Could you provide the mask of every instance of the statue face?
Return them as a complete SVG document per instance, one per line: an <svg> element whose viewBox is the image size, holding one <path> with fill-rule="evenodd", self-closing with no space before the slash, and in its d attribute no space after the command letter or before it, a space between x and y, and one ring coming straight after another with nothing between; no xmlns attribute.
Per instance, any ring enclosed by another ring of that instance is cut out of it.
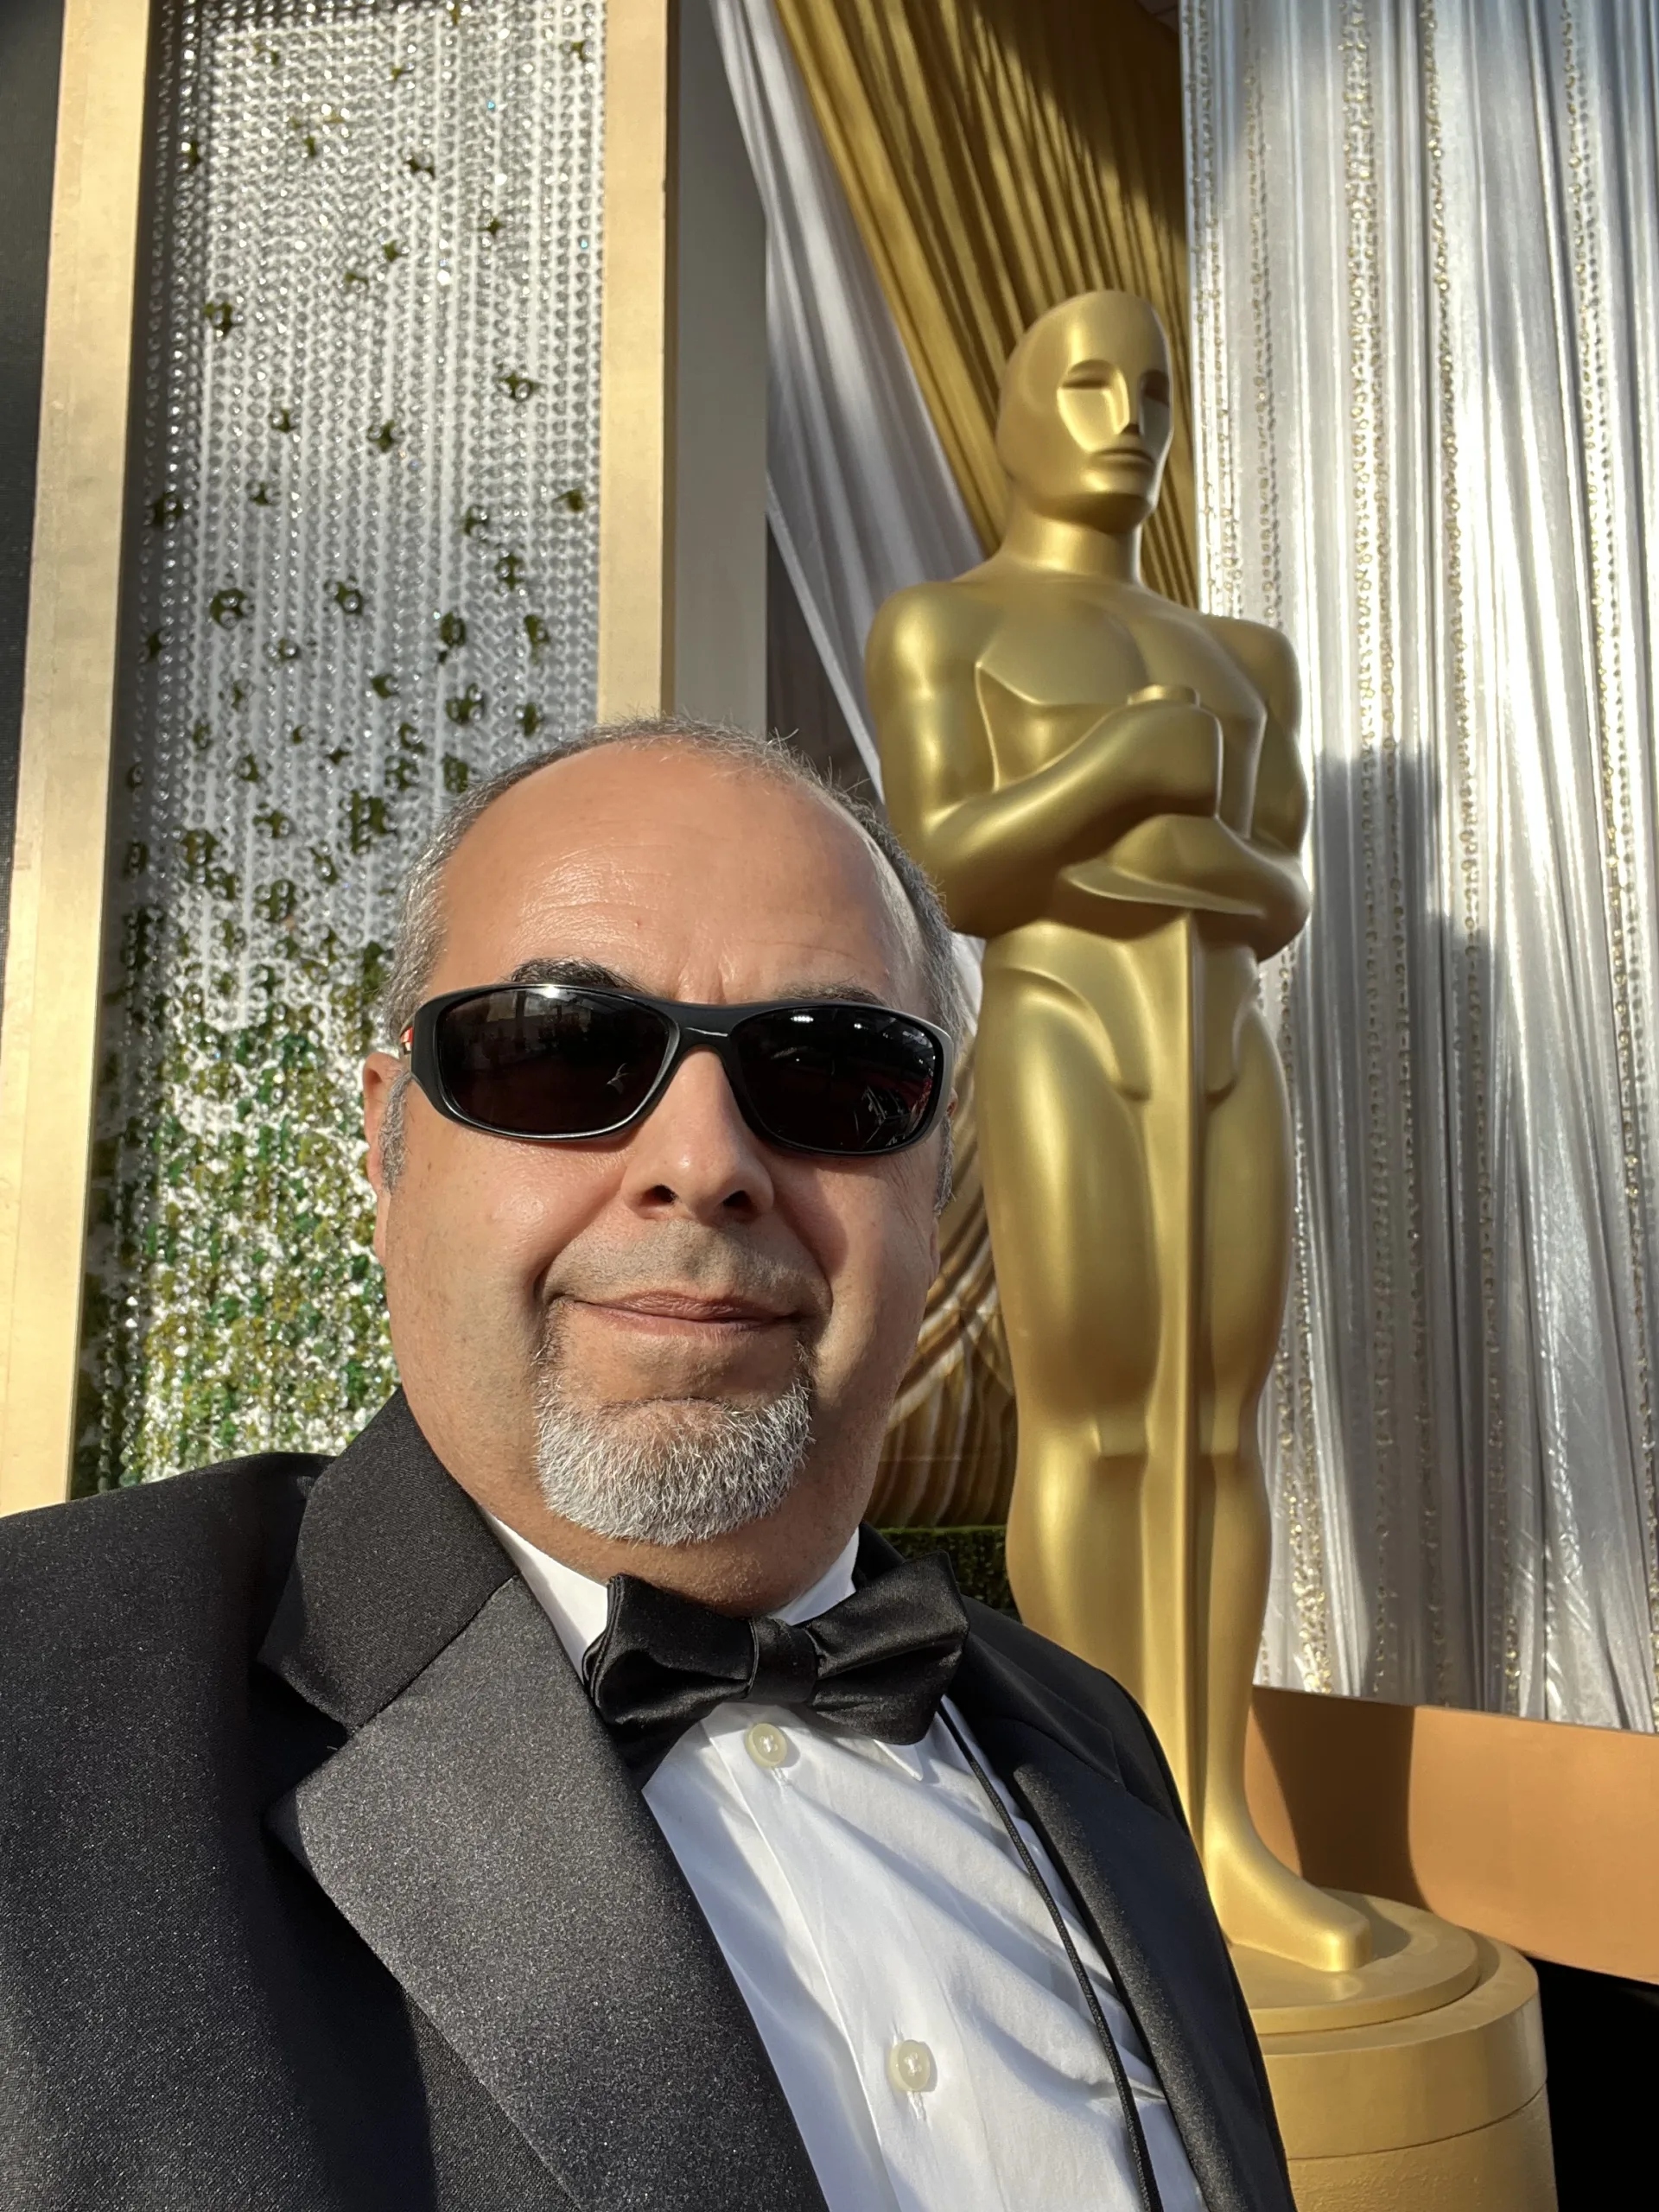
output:
<svg viewBox="0 0 1659 2212"><path fill-rule="evenodd" d="M997 452L1019 495L1039 513L1117 533L1144 523L1156 505L1173 428L1169 358L1162 326L1147 302L1124 293L1105 292L1081 296L1048 312L1027 332L1008 363L997 430Z"/></svg>

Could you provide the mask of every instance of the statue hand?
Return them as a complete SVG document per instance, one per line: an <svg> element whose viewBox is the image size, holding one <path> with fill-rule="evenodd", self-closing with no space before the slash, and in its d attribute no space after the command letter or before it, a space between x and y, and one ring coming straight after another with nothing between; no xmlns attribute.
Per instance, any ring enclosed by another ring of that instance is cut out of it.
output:
<svg viewBox="0 0 1659 2212"><path fill-rule="evenodd" d="M1220 810L1224 736L1218 719L1198 702L1197 693L1185 686L1149 686L1132 695L1125 704L1107 713L1082 741L1110 756L1112 795L1119 808L1134 817L1170 813L1214 816Z"/></svg>

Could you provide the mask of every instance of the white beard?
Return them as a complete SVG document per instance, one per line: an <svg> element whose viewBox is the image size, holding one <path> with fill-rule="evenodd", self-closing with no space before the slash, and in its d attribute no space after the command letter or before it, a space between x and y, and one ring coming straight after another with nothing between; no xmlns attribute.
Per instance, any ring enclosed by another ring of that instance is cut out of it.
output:
<svg viewBox="0 0 1659 2212"><path fill-rule="evenodd" d="M670 1546L707 1541L769 1516L781 1506L799 1476L811 1440L813 1388L804 1354L795 1380L785 1395L753 1407L701 1399L671 1399L594 1407L572 1397L550 1357L542 1367L537 1410L537 1472L542 1497L551 1513L600 1537Z"/></svg>

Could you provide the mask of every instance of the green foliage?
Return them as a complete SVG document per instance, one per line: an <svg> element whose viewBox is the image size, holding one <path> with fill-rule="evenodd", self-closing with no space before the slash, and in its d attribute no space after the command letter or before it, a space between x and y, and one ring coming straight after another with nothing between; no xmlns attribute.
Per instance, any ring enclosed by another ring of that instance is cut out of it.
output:
<svg viewBox="0 0 1659 2212"><path fill-rule="evenodd" d="M256 1000L245 1019L221 1025L212 1014L191 947L157 908L140 907L124 918L119 1045L100 1068L100 1098L143 1096L145 1107L99 1137L91 1192L94 1266L87 1279L75 1477L79 1493L135 1482L237 1453L255 1433L276 1448L334 1448L389 1392L395 1382L378 1270L371 1258L374 1212L365 1174L353 1064L373 1042L373 1008L385 976L386 948L375 942L353 958L330 931L316 944L288 939L285 957L256 970ZM292 920L297 900L285 879L262 893L261 912L273 925ZM191 832L200 868L210 868L217 840Z"/></svg>
<svg viewBox="0 0 1659 2212"><path fill-rule="evenodd" d="M210 599L208 611L213 620L221 627L233 627L247 619L252 610L251 598L246 591L238 587L226 586L215 592Z"/></svg>
<svg viewBox="0 0 1659 2212"><path fill-rule="evenodd" d="M353 790L346 802L345 816L349 849L353 855L361 855L371 849L375 842L393 833L385 798L379 795Z"/></svg>

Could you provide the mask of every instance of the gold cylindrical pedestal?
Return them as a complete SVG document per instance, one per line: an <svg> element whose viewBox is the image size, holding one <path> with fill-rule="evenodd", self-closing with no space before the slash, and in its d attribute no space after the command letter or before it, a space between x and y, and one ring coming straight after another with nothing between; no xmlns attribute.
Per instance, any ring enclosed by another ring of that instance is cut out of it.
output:
<svg viewBox="0 0 1659 2212"><path fill-rule="evenodd" d="M1402 1904L1348 1896L1371 1919L1376 1955L1355 1973L1325 1975L1241 1948L1234 1955L1258 2031L1288 2156L1299 2212L1555 2212L1536 1975L1521 1955Z"/></svg>

